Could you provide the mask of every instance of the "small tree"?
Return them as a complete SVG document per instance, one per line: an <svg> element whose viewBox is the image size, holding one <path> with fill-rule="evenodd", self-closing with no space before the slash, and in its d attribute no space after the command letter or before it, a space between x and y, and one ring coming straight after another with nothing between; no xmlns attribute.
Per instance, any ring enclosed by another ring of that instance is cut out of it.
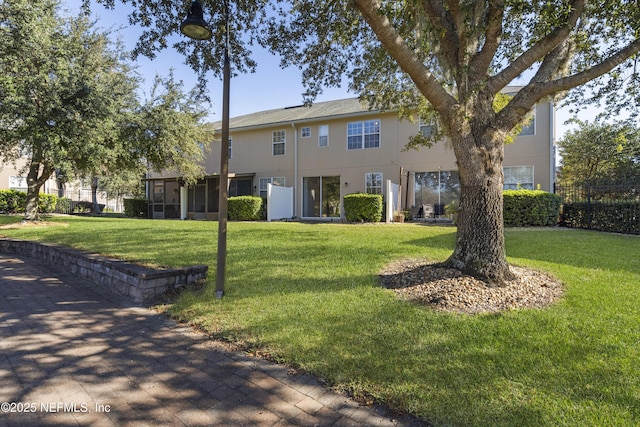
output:
<svg viewBox="0 0 640 427"><path fill-rule="evenodd" d="M559 152L562 158L562 167L561 178L564 183L570 183L593 182L600 179L614 180L640 177L640 130L627 122L610 123L604 123L598 120L592 123L575 120L574 122L579 126L576 130L569 132L558 142Z"/></svg>
<svg viewBox="0 0 640 427"><path fill-rule="evenodd" d="M92 193L94 208L97 212L96 192L99 186L114 185L120 190L126 182L131 191L127 194L135 194L140 185L140 178L149 168L159 171L166 169L176 173L188 182L194 182L205 174L202 164L207 148L204 142L213 138L213 132L200 122L206 114L197 91L184 92L182 81L176 82L172 71L166 79L156 75L150 98L130 111L119 117L118 130L110 144L101 146L102 151L95 153L90 162L86 162L77 173L87 176L92 176Z"/></svg>

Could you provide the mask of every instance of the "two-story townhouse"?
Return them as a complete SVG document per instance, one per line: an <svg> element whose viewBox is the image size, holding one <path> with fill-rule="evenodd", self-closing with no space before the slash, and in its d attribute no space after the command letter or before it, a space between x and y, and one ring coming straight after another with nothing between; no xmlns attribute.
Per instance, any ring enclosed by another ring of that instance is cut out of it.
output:
<svg viewBox="0 0 640 427"><path fill-rule="evenodd" d="M416 211L423 206L441 206L456 199L459 186L454 153L445 141L430 148L408 151L404 149L411 136L419 132L430 132L429 125L399 119L396 111L379 111L367 109L355 98L259 112L230 119L230 146L229 151L230 195L266 195L267 184L294 187L293 216L304 219L341 218L341 200L348 193L363 192L383 194L386 181L400 184L400 207ZM552 192L554 180L554 108L550 102L537 105L530 122L512 144L506 147L504 160L505 188L539 188ZM149 187L153 213L155 218L176 218L217 219L220 146L215 140L205 164L207 176L195 186L181 187L180 177L152 174Z"/></svg>
<svg viewBox="0 0 640 427"><path fill-rule="evenodd" d="M55 194L59 197L69 198L75 202L84 202L88 203L92 201L92 193L90 180L84 179L85 180L74 179L70 182L60 182L55 173L44 183L40 190L41 193L50 194ZM0 190L14 190L27 192L27 169L29 162L29 158L25 156L18 159L14 162L8 162L0 163ZM113 211L120 212L123 208L122 196L111 197L102 191L98 191L97 196L98 202Z"/></svg>

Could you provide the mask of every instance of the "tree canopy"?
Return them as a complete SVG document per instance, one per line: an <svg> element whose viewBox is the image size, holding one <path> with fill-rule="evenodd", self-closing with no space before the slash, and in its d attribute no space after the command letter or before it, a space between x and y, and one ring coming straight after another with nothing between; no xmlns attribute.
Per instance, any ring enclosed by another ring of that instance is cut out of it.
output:
<svg viewBox="0 0 640 427"><path fill-rule="evenodd" d="M600 121L591 122L576 121L578 128L566 134L558 143L559 151L562 157L562 166L561 179L563 183L575 183L594 182L603 180L612 181L621 181L640 177L640 129L628 122L605 123Z"/></svg>
<svg viewBox="0 0 640 427"><path fill-rule="evenodd" d="M171 78L157 82L167 90L142 105L137 99L138 77L121 46L113 44L107 33L98 31L86 16L62 17L58 14L59 4L56 0L37 1L9 0L0 3L0 155L4 162L14 162L21 158L28 159L25 171L28 188L25 219L34 219L37 214L37 200L40 187L55 173L62 177L94 177L108 170L127 168L139 169L141 163L159 170L168 167L190 175L203 174L198 162L204 157L199 144L209 135L199 123L204 111L198 103L192 102L192 96L183 94L181 85Z"/></svg>

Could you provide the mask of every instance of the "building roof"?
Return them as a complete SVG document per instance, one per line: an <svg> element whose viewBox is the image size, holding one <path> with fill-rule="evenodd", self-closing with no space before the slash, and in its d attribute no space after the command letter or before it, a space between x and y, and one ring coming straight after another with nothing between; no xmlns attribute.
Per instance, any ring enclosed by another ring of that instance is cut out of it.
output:
<svg viewBox="0 0 640 427"><path fill-rule="evenodd" d="M257 112L231 118L229 124L230 130L241 130L255 128L277 126L285 124L288 125L299 122L307 122L339 117L347 117L373 113L380 110L370 110L367 105L356 97L315 103L309 106L301 105L287 107ZM502 92L509 93L513 93L519 91L523 86L506 86ZM221 121L213 123L214 129L220 130L221 126Z"/></svg>
<svg viewBox="0 0 640 427"><path fill-rule="evenodd" d="M289 124L304 121L314 121L342 116L351 116L365 114L372 112L365 105L360 102L358 98L348 98L344 99L315 103L310 106L301 105L263 111L236 117L230 119L229 126L231 130L237 130L267 126L275 126L283 124ZM222 122L217 122L213 124L216 130L220 128Z"/></svg>

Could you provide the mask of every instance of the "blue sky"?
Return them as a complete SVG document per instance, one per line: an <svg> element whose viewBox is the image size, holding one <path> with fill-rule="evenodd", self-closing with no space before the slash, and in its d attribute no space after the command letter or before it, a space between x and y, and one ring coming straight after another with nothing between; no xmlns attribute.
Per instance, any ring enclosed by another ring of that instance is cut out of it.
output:
<svg viewBox="0 0 640 427"><path fill-rule="evenodd" d="M265 110L281 108L301 104L304 90L301 81L301 71L296 68L280 69L279 58L256 46L252 57L258 64L256 73L239 75L232 78L230 88L230 115L233 117ZM182 80L187 90L195 86L196 76L192 69L185 65L182 56L170 47L159 53L152 61L142 56L136 61L138 71L145 79L146 91L156 75L166 76L173 67L176 78ZM123 5L116 0L116 10L107 10L103 6L93 3L91 7L93 19L97 19L97 26L105 30L116 29L127 49L133 49L141 30L128 24L128 18L132 5ZM221 119L222 81L212 76L207 83L212 102L209 117L213 122ZM317 98L316 102L338 99L355 96L344 88L328 88ZM566 108L557 110L556 139L560 139L570 127L563 124L570 116ZM80 10L81 0L62 0L63 7L69 15L76 15ZM595 114L588 114L583 119L592 120Z"/></svg>
<svg viewBox="0 0 640 427"><path fill-rule="evenodd" d="M232 78L230 88L230 113L231 117L267 110L302 104L304 89L301 82L301 71L295 68L280 69L279 58L256 46L252 58L259 64L254 74L242 74ZM151 84L156 73L163 76L168 75L170 68L174 68L174 75L185 83L185 89L191 89L197 82L196 76L193 70L184 64L184 57L170 47L160 52L153 61L143 57L137 58L138 71L145 79L147 85ZM97 19L97 26L104 30L117 29L127 49L133 48L142 30L129 25L128 18L131 5L123 5L116 0L116 7L114 11L106 9L101 5L91 3L92 18ZM208 80L208 89L212 101L210 118L215 121L221 119L222 80L211 76ZM350 93L344 88L327 88L316 102L356 96ZM76 15L80 10L81 0L62 0L63 8L71 15Z"/></svg>

